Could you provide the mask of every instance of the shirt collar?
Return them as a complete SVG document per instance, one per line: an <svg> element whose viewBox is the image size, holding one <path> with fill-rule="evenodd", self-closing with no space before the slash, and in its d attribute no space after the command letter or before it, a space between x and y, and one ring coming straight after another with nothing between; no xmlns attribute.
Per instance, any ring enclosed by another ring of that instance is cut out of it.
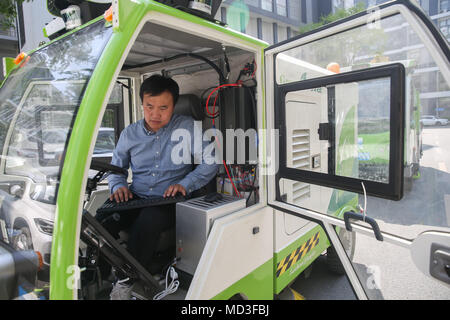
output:
<svg viewBox="0 0 450 320"><path fill-rule="evenodd" d="M156 133L151 130L148 130L145 125L145 119L142 119L141 121L141 125L145 133L145 134L149 135L153 135Z"/></svg>
<svg viewBox="0 0 450 320"><path fill-rule="evenodd" d="M151 130L148 130L145 125L145 119L142 119L141 121L141 125L144 130L144 132L148 135L156 135L154 134L158 133ZM176 116L177 115L173 114L172 115L171 119L168 124L163 127L159 130L157 131L163 133L171 126L171 125L173 121Z"/></svg>

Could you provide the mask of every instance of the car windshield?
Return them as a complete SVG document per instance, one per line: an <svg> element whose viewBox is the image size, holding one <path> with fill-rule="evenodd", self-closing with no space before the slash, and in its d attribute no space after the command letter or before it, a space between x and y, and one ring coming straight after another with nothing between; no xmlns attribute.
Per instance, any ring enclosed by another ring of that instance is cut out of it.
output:
<svg viewBox="0 0 450 320"><path fill-rule="evenodd" d="M26 286L35 298L43 298L48 292L49 269L57 195L64 155L67 147L75 117L82 101L85 90L103 51L112 34L112 26L105 23L104 19L100 19L43 47L28 55L11 73L0 88L0 146L2 153L0 159L0 238L15 250L40 253L40 261L44 264L38 276L39 281L32 280ZM116 85L114 97L121 92L121 87ZM120 104L121 95L115 102Z"/></svg>
<svg viewBox="0 0 450 320"><path fill-rule="evenodd" d="M20 283L20 287L35 299L47 298L50 260L56 204L56 198L63 158L76 114L83 98L83 94L106 44L112 35L112 30L102 19L49 44L26 57L19 66L14 69L0 88L0 146L2 153L0 159L0 238L15 251L39 252L40 256L32 259L43 263L36 282L31 273L29 281ZM18 295L23 296L19 289Z"/></svg>
<svg viewBox="0 0 450 320"><path fill-rule="evenodd" d="M105 26L104 21L98 21L31 54L11 74L0 89L0 146L2 150L1 169L5 175L26 177L32 179L34 187L30 189L30 195L32 199L48 203L55 203L55 197L61 161L75 115L81 102L84 90L90 78L102 51L112 32L112 28Z"/></svg>

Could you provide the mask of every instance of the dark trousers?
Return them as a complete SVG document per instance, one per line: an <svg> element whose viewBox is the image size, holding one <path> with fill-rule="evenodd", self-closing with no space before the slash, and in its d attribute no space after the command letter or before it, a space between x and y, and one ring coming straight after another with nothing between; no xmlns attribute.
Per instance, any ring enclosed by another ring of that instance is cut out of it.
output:
<svg viewBox="0 0 450 320"><path fill-rule="evenodd" d="M97 214L96 218L111 235L118 239L119 237L119 232L125 230L129 231L129 237L127 247L130 254L145 268L150 271L152 262L155 256L159 238L162 232L175 227L175 204L168 204L170 205L155 206L139 209L124 211L118 213L105 215ZM173 239L173 244L175 247L175 239ZM119 275L120 279L125 276ZM101 269L105 270L104 265Z"/></svg>

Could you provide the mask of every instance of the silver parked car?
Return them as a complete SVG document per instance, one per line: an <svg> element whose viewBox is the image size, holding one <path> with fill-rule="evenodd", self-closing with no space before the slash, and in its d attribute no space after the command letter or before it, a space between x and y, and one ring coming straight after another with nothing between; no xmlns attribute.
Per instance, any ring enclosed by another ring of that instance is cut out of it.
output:
<svg viewBox="0 0 450 320"><path fill-rule="evenodd" d="M422 116L420 121L424 126L443 125L447 125L449 122L449 120L444 118L438 118L435 116Z"/></svg>

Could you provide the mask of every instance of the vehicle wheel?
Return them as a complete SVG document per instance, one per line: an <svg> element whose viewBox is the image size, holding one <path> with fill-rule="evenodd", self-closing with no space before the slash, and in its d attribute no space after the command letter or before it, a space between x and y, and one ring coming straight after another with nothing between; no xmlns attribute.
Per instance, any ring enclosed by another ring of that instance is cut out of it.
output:
<svg viewBox="0 0 450 320"><path fill-rule="evenodd" d="M354 255L356 242L356 233L347 231L345 228L341 228L338 235L340 240L349 259L352 260ZM338 275L343 275L346 273L344 268L334 247L330 246L327 250L327 259L326 261L328 269L331 272Z"/></svg>
<svg viewBox="0 0 450 320"><path fill-rule="evenodd" d="M20 251L33 250L33 245L32 240L31 233L28 227L24 226L17 230L18 234L13 237L13 242L12 244L14 249Z"/></svg>
<svg viewBox="0 0 450 320"><path fill-rule="evenodd" d="M437 122L436 125L442 126L444 124L441 122Z"/></svg>

